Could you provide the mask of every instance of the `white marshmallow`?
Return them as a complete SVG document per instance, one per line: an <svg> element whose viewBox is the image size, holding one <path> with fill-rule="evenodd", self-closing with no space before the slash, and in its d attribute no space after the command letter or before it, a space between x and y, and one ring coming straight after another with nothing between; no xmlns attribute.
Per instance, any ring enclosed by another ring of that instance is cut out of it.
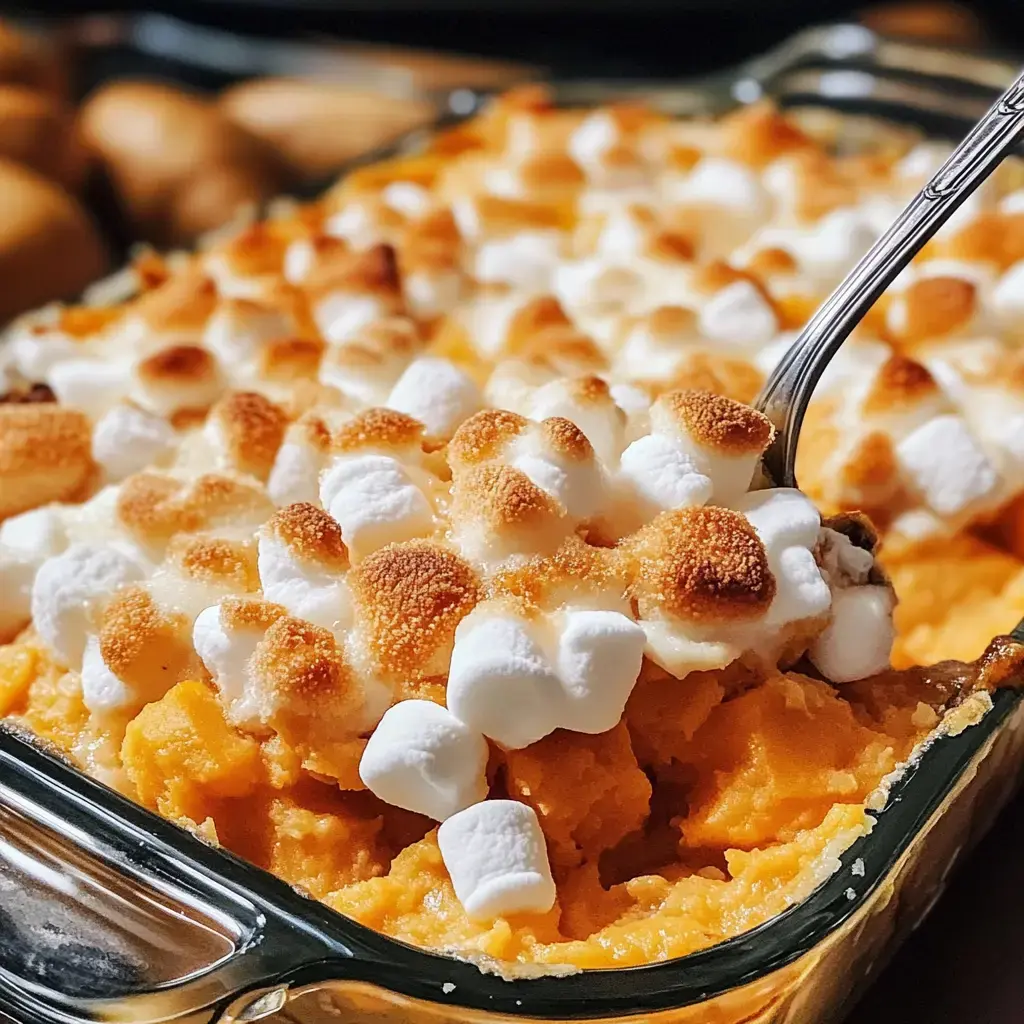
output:
<svg viewBox="0 0 1024 1024"><path fill-rule="evenodd" d="M465 808L486 798L488 790L486 772L489 750L486 740L480 733L468 727L445 708L427 700L403 700L387 710L368 741L359 765L360 778L377 797L389 804L443 821Z"/></svg>
<svg viewBox="0 0 1024 1024"><path fill-rule="evenodd" d="M31 594L31 614L36 629L42 639L68 667L76 667L80 664L86 640L97 606L114 595L120 587L143 578L143 569L139 563L114 546L76 543L60 554L45 561L36 575Z"/></svg>
<svg viewBox="0 0 1024 1024"><path fill-rule="evenodd" d="M529 417L539 421L552 417L561 417L569 420L583 431L600 460L606 464L611 464L620 455L623 445L623 417L610 404L582 403L574 398L565 380L555 379L537 388L532 394L529 406Z"/></svg>
<svg viewBox="0 0 1024 1024"><path fill-rule="evenodd" d="M558 670L567 700L560 727L583 733L596 734L607 731L618 724L640 671L646 639L643 629L620 612L598 610L569 611L564 617L558 645Z"/></svg>
<svg viewBox="0 0 1024 1024"><path fill-rule="evenodd" d="M816 639L809 652L810 659L826 679L838 683L850 682L876 674L888 668L895 632L892 616L893 601L890 589L880 586L858 586L838 590L833 596L832 621Z"/></svg>
<svg viewBox="0 0 1024 1024"><path fill-rule="evenodd" d="M751 349L758 349L768 344L777 333L779 326L775 311L756 286L748 280L738 280L717 291L700 311L699 324L701 334L713 341L728 345Z"/></svg>
<svg viewBox="0 0 1024 1024"><path fill-rule="evenodd" d="M131 387L131 367L126 363L73 359L55 365L48 375L47 382L61 403L81 409L93 418L97 418L126 395Z"/></svg>
<svg viewBox="0 0 1024 1024"><path fill-rule="evenodd" d="M554 274L561 261L561 235L555 231L535 231L521 231L508 237L486 241L479 246L473 264L473 276L482 284L504 284L530 292L549 292Z"/></svg>
<svg viewBox="0 0 1024 1024"><path fill-rule="evenodd" d="M535 485L558 500L570 516L577 519L585 519L597 514L604 502L605 490L600 468L593 459L575 459L555 454L540 443L537 433L528 432L515 439L510 446L508 457L510 465L524 473Z"/></svg>
<svg viewBox="0 0 1024 1024"><path fill-rule="evenodd" d="M643 292L643 281L639 274L632 268L611 263L603 257L592 257L575 261L564 261L556 268L552 282L552 289L562 306L568 311L576 313L580 312L597 317L612 316L631 306L639 300Z"/></svg>
<svg viewBox="0 0 1024 1024"><path fill-rule="evenodd" d="M833 588L839 586L860 585L867 582L875 562L874 556L871 552L857 546L844 534L829 528L824 528L821 532L821 540L819 556L821 567Z"/></svg>
<svg viewBox="0 0 1024 1024"><path fill-rule="evenodd" d="M776 594L764 620L764 626L769 630L775 630L784 625L806 619L815 618L826 613L831 605L832 594L810 550L800 546L791 546L778 551L768 551L768 563L776 581Z"/></svg>
<svg viewBox="0 0 1024 1024"><path fill-rule="evenodd" d="M320 451L302 441L286 439L278 450L267 484L268 495L275 506L282 507L295 503L305 502L320 506L319 479L324 459Z"/></svg>
<svg viewBox="0 0 1024 1024"><path fill-rule="evenodd" d="M317 251L311 240L307 238L300 238L290 243L285 252L282 271L285 280L289 283L295 285L301 285L309 276L317 262Z"/></svg>
<svg viewBox="0 0 1024 1024"><path fill-rule="evenodd" d="M1001 324L1007 327L1024 327L1024 260L1010 266L999 279L991 294L992 307Z"/></svg>
<svg viewBox="0 0 1024 1024"><path fill-rule="evenodd" d="M30 327L15 333L3 342L8 350L6 354L15 370L27 381L36 382L48 380L53 370L59 363L81 359L83 346L57 330L40 333Z"/></svg>
<svg viewBox="0 0 1024 1024"><path fill-rule="evenodd" d="M176 448L177 434L166 420L129 404L119 403L104 415L95 426L92 441L93 458L103 468L108 479L118 481L168 459Z"/></svg>
<svg viewBox="0 0 1024 1024"><path fill-rule="evenodd" d="M351 339L363 328L369 324L388 315L388 310L385 304L375 296L367 294L356 294L346 291L337 291L325 295L313 308L313 317L318 328L326 340L332 344L340 344Z"/></svg>
<svg viewBox="0 0 1024 1024"><path fill-rule="evenodd" d="M772 488L746 493L731 506L744 514L755 530L768 551L778 551L790 546L813 548L818 540L821 527L820 513L811 500L795 488Z"/></svg>
<svg viewBox="0 0 1024 1024"><path fill-rule="evenodd" d="M463 277L459 271L453 269L434 271L413 271L403 276L402 285L404 299L411 315L420 319L430 319L451 312L458 304L463 292Z"/></svg>
<svg viewBox="0 0 1024 1024"><path fill-rule="evenodd" d="M563 711L564 696L560 682L525 622L518 618L475 611L461 621L456 631L447 689L447 705L456 717L507 748L519 749L539 740L559 726Z"/></svg>
<svg viewBox="0 0 1024 1024"><path fill-rule="evenodd" d="M633 496L642 503L644 514L654 514L659 511L701 506L711 499L713 491L713 481L699 469L696 460L673 439L659 434L649 434L636 440L626 448L621 457L619 478Z"/></svg>
<svg viewBox="0 0 1024 1024"><path fill-rule="evenodd" d="M929 507L940 516L955 516L991 497L999 484L996 470L981 449L962 418L954 415L941 415L928 421L902 440L896 447L897 460L904 474Z"/></svg>
<svg viewBox="0 0 1024 1024"><path fill-rule="evenodd" d="M364 203L354 202L328 217L323 224L323 232L328 236L345 240L355 249L360 250L368 249L382 240L380 227Z"/></svg>
<svg viewBox="0 0 1024 1024"><path fill-rule="evenodd" d="M747 219L758 218L766 212L767 198L764 189L756 176L749 168L731 160L706 156L697 163L683 180L672 184L668 197L675 203L691 205L710 206L727 215L731 214Z"/></svg>
<svg viewBox="0 0 1024 1024"><path fill-rule="evenodd" d="M270 307L251 306L240 308L228 305L217 309L206 324L203 343L229 369L249 362L257 357L262 347L268 342L286 337L293 333L293 325L290 317L281 311Z"/></svg>
<svg viewBox="0 0 1024 1024"><path fill-rule="evenodd" d="M92 714L101 715L121 710L132 705L135 700L134 691L107 666L102 656L98 636L92 634L86 642L83 656L81 672L81 682L83 703Z"/></svg>
<svg viewBox="0 0 1024 1024"><path fill-rule="evenodd" d="M450 437L462 422L481 408L482 398L479 388L470 377L448 360L431 357L425 357L413 361L406 369L395 385L386 403L388 407L410 415L424 425L427 434L437 437Z"/></svg>
<svg viewBox="0 0 1024 1024"><path fill-rule="evenodd" d="M431 205L431 193L422 186L411 182L396 181L389 184L381 191L381 198L389 207L409 218L419 218L429 210Z"/></svg>
<svg viewBox="0 0 1024 1024"><path fill-rule="evenodd" d="M800 234L793 242L802 269L821 282L836 281L848 272L852 267L870 248L877 236L874 226L861 210L854 208L839 208L825 215L809 230Z"/></svg>
<svg viewBox="0 0 1024 1024"><path fill-rule="evenodd" d="M347 589L342 579L331 575L317 566L297 559L283 541L262 533L258 541L258 570L264 597L268 601L282 605L291 615L328 629L335 629L347 615L349 604Z"/></svg>
<svg viewBox="0 0 1024 1024"><path fill-rule="evenodd" d="M573 132L568 141L568 152L575 162L585 170L590 171L600 166L606 153L620 141L621 133L613 119L605 111L595 111L587 116Z"/></svg>
<svg viewBox="0 0 1024 1024"><path fill-rule="evenodd" d="M0 525L0 638L10 639L14 633L27 624L31 616L31 592L38 568L45 560L58 554L67 542L65 529L57 511L51 507L43 507L10 518Z"/></svg>
<svg viewBox="0 0 1024 1024"><path fill-rule="evenodd" d="M320 498L323 506L341 526L343 539L355 561L390 543L426 536L433 531L433 516L430 503L399 461L389 456L377 455L363 455L336 460L323 474L320 487Z"/></svg>
<svg viewBox="0 0 1024 1024"><path fill-rule="evenodd" d="M256 688L251 663L257 648L264 635L264 630L249 628L226 630L221 620L220 605L205 608L197 617L193 627L193 645L197 654L213 678L232 723L245 729L257 726L260 720Z"/></svg>
<svg viewBox="0 0 1024 1024"><path fill-rule="evenodd" d="M535 811L526 804L507 800L488 800L472 805L446 820L438 829L438 844L456 894L467 914L473 919L482 920L519 913L545 913L554 905L556 891L549 864L544 836Z"/></svg>

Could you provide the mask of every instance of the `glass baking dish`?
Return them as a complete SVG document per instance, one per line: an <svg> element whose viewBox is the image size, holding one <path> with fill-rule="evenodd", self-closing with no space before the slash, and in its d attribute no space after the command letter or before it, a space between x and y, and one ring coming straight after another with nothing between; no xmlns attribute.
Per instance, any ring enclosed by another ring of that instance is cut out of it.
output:
<svg viewBox="0 0 1024 1024"><path fill-rule="evenodd" d="M679 960L626 969L509 977L496 963L472 963L420 950L380 935L303 896L278 879L161 819L81 773L35 740L0 722L0 1007L28 1022L252 1021L271 1017L282 1022L460 1022L557 1020L793 1024L838 1019L864 981L932 907L957 857L984 832L1011 793L1024 759L1024 700L1017 689L999 689L969 728L941 728L890 788L874 829L842 854L840 867L809 898L750 932ZM1013 76L1013 64L884 40L857 25L813 30L748 65L697 85L564 83L555 89L560 103L599 103L627 96L645 99L676 115L713 113L769 95L778 102L838 109L848 118L841 142L852 142L865 115L954 135L983 111L993 90ZM444 123L476 111L483 97L463 89L448 97ZM421 133L405 139L394 151L405 152L423 142ZM1012 637L1024 643L1024 623Z"/></svg>

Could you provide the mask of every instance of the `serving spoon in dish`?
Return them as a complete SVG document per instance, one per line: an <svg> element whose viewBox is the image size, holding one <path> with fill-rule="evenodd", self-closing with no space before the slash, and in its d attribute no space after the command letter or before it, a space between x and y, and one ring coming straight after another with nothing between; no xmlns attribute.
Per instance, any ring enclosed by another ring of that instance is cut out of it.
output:
<svg viewBox="0 0 1024 1024"><path fill-rule="evenodd" d="M796 487L795 460L801 426L814 389L834 355L893 280L1014 147L1024 133L1024 73L1010 85L921 190L821 306L774 369L755 404L773 422L777 432L763 459L763 471L770 482L776 486Z"/></svg>

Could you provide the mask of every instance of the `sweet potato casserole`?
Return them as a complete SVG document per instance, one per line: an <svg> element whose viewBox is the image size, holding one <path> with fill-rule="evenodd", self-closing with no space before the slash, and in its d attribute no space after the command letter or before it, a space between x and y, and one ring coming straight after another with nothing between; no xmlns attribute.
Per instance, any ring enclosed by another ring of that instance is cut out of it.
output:
<svg viewBox="0 0 1024 1024"><path fill-rule="evenodd" d="M562 111L529 89L436 139L427 153L357 170L315 205L286 204L191 255L141 255L126 276L133 295L115 304L47 309L12 326L3 350L6 393L0 423L0 710L63 750L96 777L377 930L423 947L528 964L615 967L681 956L752 928L808 895L871 824L889 780L935 732L970 725L1016 669L1016 652L992 638L1024 614L1024 368L1015 345L1024 325L1024 187L1018 167L1008 164L915 262L843 350L808 418L799 473L807 492L756 487L771 424L747 405L804 320L942 157L938 146L907 142L853 155L764 106L711 123L673 121L639 107Z"/></svg>

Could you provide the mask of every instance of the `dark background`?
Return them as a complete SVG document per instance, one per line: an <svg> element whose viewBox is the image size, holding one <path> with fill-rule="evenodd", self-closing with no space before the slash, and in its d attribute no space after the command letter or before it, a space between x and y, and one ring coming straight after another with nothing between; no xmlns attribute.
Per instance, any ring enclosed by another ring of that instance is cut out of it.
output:
<svg viewBox="0 0 1024 1024"><path fill-rule="evenodd" d="M628 0L624 3L529 0L463 3L428 0L421 4L381 0L364 10L312 0L275 3L264 0L220 0L208 3L174 1L163 4L100 4L102 10L153 9L222 27L271 36L329 33L350 40L385 42L510 58L549 68L559 75L644 76L688 76L740 61L812 23L839 19L865 6L831 0L684 0L675 3ZM945 897L850 1014L847 1024L1017 1024L1024 1021L1024 795L1006 810L996 827L953 878ZM1024 55L1024 0L980 0L967 5L983 18L990 47ZM44 3L1 6L30 16L97 10L97 3Z"/></svg>

